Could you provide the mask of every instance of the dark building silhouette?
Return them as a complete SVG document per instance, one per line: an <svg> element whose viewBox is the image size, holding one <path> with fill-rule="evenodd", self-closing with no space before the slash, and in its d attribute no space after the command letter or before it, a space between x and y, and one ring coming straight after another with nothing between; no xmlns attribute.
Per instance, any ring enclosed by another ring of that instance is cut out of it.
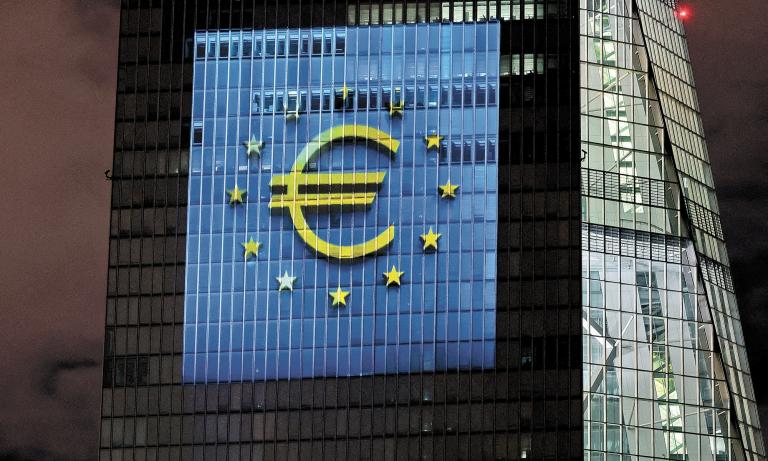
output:
<svg viewBox="0 0 768 461"><path fill-rule="evenodd" d="M672 4L659 0L500 0L477 2L288 2L122 0L100 451L100 460L425 459L643 460L648 459L765 460L765 455L683 33Z"/></svg>

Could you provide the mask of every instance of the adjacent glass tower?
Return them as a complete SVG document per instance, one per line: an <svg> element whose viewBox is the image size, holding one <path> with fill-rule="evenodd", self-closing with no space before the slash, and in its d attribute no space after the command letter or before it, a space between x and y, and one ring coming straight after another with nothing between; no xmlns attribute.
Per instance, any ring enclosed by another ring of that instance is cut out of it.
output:
<svg viewBox="0 0 768 461"><path fill-rule="evenodd" d="M584 345L585 450L594 458L606 451L667 459L766 459L714 189L683 28L675 15L674 2L655 0L582 1L580 6L582 147L582 254Z"/></svg>
<svg viewBox="0 0 768 461"><path fill-rule="evenodd" d="M764 451L683 34L672 5L662 0L504 0L473 2L280 2L123 0L121 23L100 454L102 460L464 459L629 460L662 459L765 460Z"/></svg>

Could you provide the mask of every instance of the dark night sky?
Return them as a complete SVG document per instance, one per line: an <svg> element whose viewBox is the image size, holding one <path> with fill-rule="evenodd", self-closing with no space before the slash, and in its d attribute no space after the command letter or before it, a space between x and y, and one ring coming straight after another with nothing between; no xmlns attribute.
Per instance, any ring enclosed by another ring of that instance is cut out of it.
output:
<svg viewBox="0 0 768 461"><path fill-rule="evenodd" d="M105 303L110 186L101 172L111 167L119 0L0 0L0 147L4 161L0 174L0 282L0 460L93 460L97 455L101 356ZM768 11L763 0L693 0L693 17L687 24L693 63L742 316L763 423L768 426L768 312L768 270L764 269L768 253L768 155L768 60L764 59L768 40Z"/></svg>

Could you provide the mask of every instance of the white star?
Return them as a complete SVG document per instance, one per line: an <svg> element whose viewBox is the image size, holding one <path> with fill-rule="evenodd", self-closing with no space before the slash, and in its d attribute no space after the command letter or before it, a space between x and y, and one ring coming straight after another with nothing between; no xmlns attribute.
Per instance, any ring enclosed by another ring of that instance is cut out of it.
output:
<svg viewBox="0 0 768 461"><path fill-rule="evenodd" d="M293 284L298 277L290 276L286 270L282 277L276 277L276 279L279 283L279 291L287 290L292 291L293 289Z"/></svg>

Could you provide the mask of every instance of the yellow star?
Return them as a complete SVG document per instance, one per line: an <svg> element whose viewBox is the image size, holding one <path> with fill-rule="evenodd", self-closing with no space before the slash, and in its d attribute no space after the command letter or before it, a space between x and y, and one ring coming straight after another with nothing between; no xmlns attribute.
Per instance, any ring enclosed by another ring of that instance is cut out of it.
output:
<svg viewBox="0 0 768 461"><path fill-rule="evenodd" d="M293 283L296 281L297 277L289 275L287 271L280 277L276 277L276 279L279 283L278 291L288 290L289 291L293 291Z"/></svg>
<svg viewBox="0 0 768 461"><path fill-rule="evenodd" d="M425 141L427 145L427 150L431 149L432 148L439 149L440 145L440 141L443 139L443 136L435 134L436 135L429 135L424 137Z"/></svg>
<svg viewBox="0 0 768 461"><path fill-rule="evenodd" d="M254 241L252 236L249 241L240 244L244 247L244 258L247 260L250 255L258 256L258 252L262 244Z"/></svg>
<svg viewBox="0 0 768 461"><path fill-rule="evenodd" d="M423 250L428 250L426 249L432 248L437 251L438 247L438 240L442 235L439 233L434 233L431 226L428 233L420 236L424 243Z"/></svg>
<svg viewBox="0 0 768 461"><path fill-rule="evenodd" d="M346 306L346 298L351 292L341 290L339 286L335 292L330 292L328 296L332 297L332 306L336 306L341 305Z"/></svg>
<svg viewBox="0 0 768 461"><path fill-rule="evenodd" d="M240 204L244 203L244 197L247 192L245 189L239 189L237 185L235 185L234 189L230 190L226 190L229 195L229 204L232 205Z"/></svg>
<svg viewBox="0 0 768 461"><path fill-rule="evenodd" d="M449 179L446 184L438 186L439 191L441 192L441 198L456 198L456 191L459 187L459 185L452 184Z"/></svg>
<svg viewBox="0 0 768 461"><path fill-rule="evenodd" d="M251 139L243 142L247 150L246 151L247 156L250 158L252 154L261 155L261 150L264 144L261 140L256 140L254 135Z"/></svg>
<svg viewBox="0 0 768 461"><path fill-rule="evenodd" d="M400 287L401 282L400 278L404 275L404 272L398 272L394 264L389 272L384 272L383 275L387 278L386 282L386 286L395 285Z"/></svg>

